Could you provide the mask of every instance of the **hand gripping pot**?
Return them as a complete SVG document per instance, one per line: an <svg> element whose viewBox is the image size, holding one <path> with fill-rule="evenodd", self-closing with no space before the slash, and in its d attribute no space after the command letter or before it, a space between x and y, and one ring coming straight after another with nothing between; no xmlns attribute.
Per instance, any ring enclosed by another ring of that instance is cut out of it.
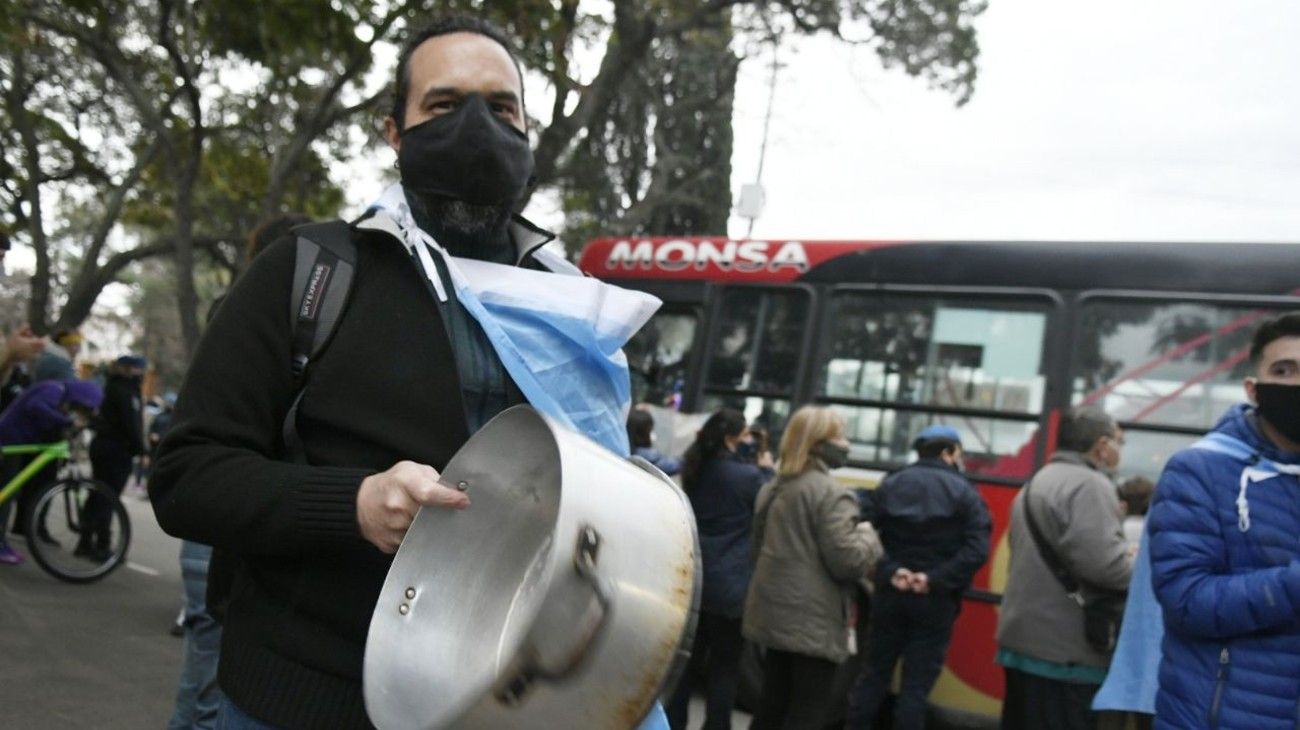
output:
<svg viewBox="0 0 1300 730"><path fill-rule="evenodd" d="M364 659L364 696L370 719L382 730L405 728L634 728L685 666L698 612L700 580L698 540L693 515L681 489L651 465L635 457L626 460L556 424L528 406L516 406L492 419L455 455L442 474L442 482L467 491L473 506L463 511L424 509L419 512L392 564L372 618Z"/></svg>

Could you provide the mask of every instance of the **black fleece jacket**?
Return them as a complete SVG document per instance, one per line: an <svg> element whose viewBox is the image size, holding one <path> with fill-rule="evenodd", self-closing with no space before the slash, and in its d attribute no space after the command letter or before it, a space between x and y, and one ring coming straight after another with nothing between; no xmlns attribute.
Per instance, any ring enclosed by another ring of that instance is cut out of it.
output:
<svg viewBox="0 0 1300 730"><path fill-rule="evenodd" d="M124 459L144 453L142 399L139 380L114 374L107 377L104 392L104 399L94 424L96 445L100 448L120 453Z"/></svg>
<svg viewBox="0 0 1300 730"><path fill-rule="evenodd" d="M408 459L441 469L469 436L454 359L435 299L402 245L383 234L353 231L358 245L357 278L346 309L327 348L309 367L298 423L307 465L282 461L281 425L299 387L290 372L290 305L294 242L280 242L258 257L221 306L199 346L177 404L173 427L164 439L151 483L151 497L160 523L169 534L211 545L237 559L226 613L218 683L236 705L257 718L287 728L367 728L360 683L367 626L391 560L361 538L355 514L356 493L363 478Z"/></svg>

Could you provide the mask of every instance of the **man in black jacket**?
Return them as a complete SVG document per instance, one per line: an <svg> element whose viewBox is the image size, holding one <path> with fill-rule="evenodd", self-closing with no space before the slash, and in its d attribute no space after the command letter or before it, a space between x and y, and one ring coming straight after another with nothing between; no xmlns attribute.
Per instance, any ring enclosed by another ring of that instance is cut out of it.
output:
<svg viewBox="0 0 1300 730"><path fill-rule="evenodd" d="M367 626L392 557L419 508L468 509L467 495L438 483L439 470L478 427L504 408L525 401L490 342L444 281L438 288L401 241L375 224L383 215L372 210L350 229L358 255L351 294L326 350L312 360L302 381L291 372L292 323L287 315L295 263L293 242L273 244L238 281L209 325L187 377L150 486L159 523L171 534L214 546L218 555L232 559L234 576L226 601L218 681L226 697L220 715L237 727L364 728L370 725L362 702L361 675ZM507 39L497 29L471 18L433 24L409 40L399 59L395 106L385 124L416 224L453 255L537 269L536 249L550 237L512 214L530 179L532 163L525 133L522 76ZM296 459L286 452L280 433L298 391L303 393L296 420L301 452Z"/></svg>
<svg viewBox="0 0 1300 730"><path fill-rule="evenodd" d="M919 460L886 478L868 498L864 516L876 527L886 552L877 568L867 666L853 693L848 727L855 729L872 727L900 657L903 663L900 690L894 709L893 727L897 730L912 730L924 727L926 699L940 673L960 604L961 596L988 556L991 526L988 510L977 491L960 471L962 449L958 432L949 426L931 426L922 430L915 442Z"/></svg>
<svg viewBox="0 0 1300 730"><path fill-rule="evenodd" d="M89 454L94 476L120 495L131 474L134 459L144 454L142 394L141 387L146 364L144 357L123 355L110 365L104 389L104 399L93 425L95 435L90 446ZM108 504L92 495L86 506L85 522L75 553L96 560L104 560L109 550L111 510Z"/></svg>

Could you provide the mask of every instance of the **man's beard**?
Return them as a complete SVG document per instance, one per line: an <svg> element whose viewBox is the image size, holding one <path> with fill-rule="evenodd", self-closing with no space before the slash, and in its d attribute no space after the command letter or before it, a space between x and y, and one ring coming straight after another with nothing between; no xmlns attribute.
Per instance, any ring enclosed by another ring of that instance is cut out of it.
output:
<svg viewBox="0 0 1300 730"><path fill-rule="evenodd" d="M413 216L418 224L434 236L442 246L454 254L481 257L485 249L492 249L508 243L506 232L512 213L511 206L493 205L476 205L441 196L408 194Z"/></svg>

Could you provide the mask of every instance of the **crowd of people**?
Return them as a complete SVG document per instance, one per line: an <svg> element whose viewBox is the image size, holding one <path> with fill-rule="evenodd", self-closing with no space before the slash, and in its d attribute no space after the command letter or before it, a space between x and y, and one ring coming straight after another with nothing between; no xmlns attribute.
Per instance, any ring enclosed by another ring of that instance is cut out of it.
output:
<svg viewBox="0 0 1300 730"><path fill-rule="evenodd" d="M4 341L0 377L0 445L39 444L58 441L87 429L91 474L120 495L144 449L144 421L142 379L147 363L141 356L124 354L86 378L77 377L76 361L82 340L77 331L58 331L47 337L38 337L26 326L9 331ZM0 506L0 565L20 565L26 558L8 539L10 535L50 542L56 540L39 525L26 525L27 509L43 487L55 481L57 465L51 464L38 472L21 492ZM109 538L109 505L91 498L83 510L82 530L73 554L95 560L105 560ZM29 462L35 455L7 456L0 465L0 480L7 482Z"/></svg>
<svg viewBox="0 0 1300 730"><path fill-rule="evenodd" d="M1081 730L1114 727L1294 727L1300 702L1300 547L1296 544L1300 467L1300 312L1264 321L1253 337L1243 403L1231 409L1205 438L1171 458L1157 483L1139 476L1117 482L1126 433L1108 412L1083 404L1062 415L1052 456L1014 498L1008 530L1010 561L997 622L997 660L1006 674L1000 726L1007 730ZM854 651L855 610L870 610L866 660L847 701L849 729L880 725L883 701L896 685L890 726L905 730L926 726L927 697L939 676L963 594L988 556L992 522L983 500L962 471L962 442L953 426L926 426L914 441L918 458L857 498L826 475L845 462L844 424L828 409L805 407L790 418L777 461L746 451L750 430L741 414L725 408L709 417L682 459L681 480L697 518L703 563L703 601L695 644L706 703L705 728L730 727L744 640L763 649L763 680L752 727L824 727L834 706L832 671ZM627 426L662 465L677 462L650 447L650 414L635 411ZM691 678L678 686L667 713L673 727L685 729Z"/></svg>
<svg viewBox="0 0 1300 730"><path fill-rule="evenodd" d="M724 407L708 417L681 459L681 482L697 519L703 569L700 615L693 646L696 665L677 686L668 704L668 719L675 730L687 728L689 699L699 689L705 696L704 728L731 728L745 641L762 648L763 677L752 728L822 728L832 721L837 706L849 702L848 727L867 728L875 722L899 660L903 663L902 692L894 705L893 728L923 727L926 699L940 672L963 592L988 555L991 524L987 508L961 469L961 440L956 430L940 426L923 429L914 441L919 460L887 478L877 490L856 493L830 475L848 463L849 447L843 419L830 407L804 406L789 418L781 437L778 459L755 444L754 429L739 412ZM859 612L870 608L872 618L867 661L849 697L836 697L835 673L858 649ZM632 441L650 449L651 417L646 410L635 410L627 422ZM656 451L652 463L678 465Z"/></svg>
<svg viewBox="0 0 1300 730"><path fill-rule="evenodd" d="M995 636L1006 685L1000 725L1005 730L1086 730L1112 728L1292 728L1300 705L1300 523L1295 516L1300 493L1300 314L1285 314L1260 324L1250 347L1244 397L1205 438L1171 457L1158 483L1139 476L1117 481L1126 434L1114 418L1094 405L1079 405L1061 416L1052 457L1019 492L1012 504L1008 534L1010 557ZM963 473L961 435L949 426L927 426L915 439L916 460L858 495L860 509L826 472L844 464L843 425L830 410L806 407L790 418L776 465L743 451L749 432L741 414L724 409L712 414L685 455L682 482L698 518L704 573L700 628L693 646L703 670L686 675L668 708L673 728L687 728L687 699L697 690L706 695L704 728L729 728L743 641L760 646L764 676L752 727L813 728L824 727L832 705L833 669L854 651L854 609L870 610L866 660L848 699L847 728L925 728L927 698L940 672L964 591L989 556L991 520L983 500ZM629 430L649 431L646 413L629 420ZM897 689L890 718L881 711L892 684ZM656 451L657 464L672 461Z"/></svg>

